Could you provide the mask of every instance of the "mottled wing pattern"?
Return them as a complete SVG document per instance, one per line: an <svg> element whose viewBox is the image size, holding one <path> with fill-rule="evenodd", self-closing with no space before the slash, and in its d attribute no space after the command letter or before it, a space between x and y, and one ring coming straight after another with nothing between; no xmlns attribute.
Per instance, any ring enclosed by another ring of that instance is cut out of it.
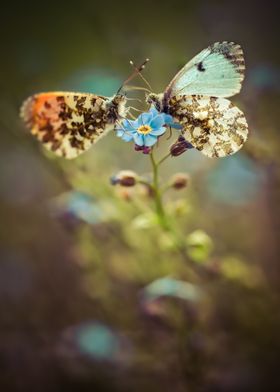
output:
<svg viewBox="0 0 280 392"><path fill-rule="evenodd" d="M196 56L180 70L170 83L165 92L166 96L171 97L177 95L189 95L198 94L207 96L228 97L235 95L240 91L242 82L244 78L245 64L242 50L240 46L232 42L217 42L205 49Z"/></svg>
<svg viewBox="0 0 280 392"><path fill-rule="evenodd" d="M44 144L46 148L58 155L70 159L76 157L89 148L111 127L108 123L106 104L107 98L91 94L87 94L66 92L50 92L35 95L27 99L22 106L21 111L21 115L26 125L37 138Z"/></svg>
<svg viewBox="0 0 280 392"><path fill-rule="evenodd" d="M239 150L247 139L248 131L248 126L244 114L233 104L228 99L194 95L192 96L180 96L171 98L170 103L170 114L182 125L185 138L198 150L208 157L223 157L233 154Z"/></svg>

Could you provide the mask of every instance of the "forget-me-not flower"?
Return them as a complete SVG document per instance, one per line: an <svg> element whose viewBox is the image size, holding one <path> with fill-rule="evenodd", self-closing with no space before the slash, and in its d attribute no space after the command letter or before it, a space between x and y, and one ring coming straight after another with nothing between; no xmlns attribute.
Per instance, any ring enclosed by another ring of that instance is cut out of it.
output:
<svg viewBox="0 0 280 392"><path fill-rule="evenodd" d="M125 119L117 129L117 136L123 138L121 139L127 142L134 141L135 145L143 148L152 146L156 143L158 138L166 132L166 127L168 126L176 128L180 127L178 123L174 123L172 116L167 114L158 112L155 107L151 107L150 111L141 114L135 121L131 120Z"/></svg>

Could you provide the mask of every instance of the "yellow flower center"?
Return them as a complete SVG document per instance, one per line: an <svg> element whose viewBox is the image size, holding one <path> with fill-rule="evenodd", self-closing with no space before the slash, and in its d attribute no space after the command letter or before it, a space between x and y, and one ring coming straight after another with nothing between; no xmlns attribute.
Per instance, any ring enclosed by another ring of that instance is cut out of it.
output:
<svg viewBox="0 0 280 392"><path fill-rule="evenodd" d="M147 134L151 132L152 128L148 125L143 125L139 127L137 131L139 132L137 133L146 134Z"/></svg>

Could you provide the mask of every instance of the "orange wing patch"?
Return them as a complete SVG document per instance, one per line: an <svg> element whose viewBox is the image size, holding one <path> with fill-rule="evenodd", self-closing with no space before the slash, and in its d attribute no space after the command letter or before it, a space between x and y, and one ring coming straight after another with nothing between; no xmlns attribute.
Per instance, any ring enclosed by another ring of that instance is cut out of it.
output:
<svg viewBox="0 0 280 392"><path fill-rule="evenodd" d="M86 150L112 127L112 122L108 115L108 107L107 109L108 98L90 94L56 92L36 94L28 99L23 103L21 110L21 115L27 127L31 129L31 133L37 137L45 146L45 147L58 155L70 159L76 157Z"/></svg>

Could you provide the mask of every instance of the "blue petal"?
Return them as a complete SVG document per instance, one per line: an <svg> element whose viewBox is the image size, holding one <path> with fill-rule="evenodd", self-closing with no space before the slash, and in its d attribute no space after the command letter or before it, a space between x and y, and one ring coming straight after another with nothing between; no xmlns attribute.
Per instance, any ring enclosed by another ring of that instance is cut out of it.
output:
<svg viewBox="0 0 280 392"><path fill-rule="evenodd" d="M161 128L154 129L148 134L152 135L157 136L163 135L166 131L166 127L159 127Z"/></svg>
<svg viewBox="0 0 280 392"><path fill-rule="evenodd" d="M172 123L173 123L173 118L172 116L168 114L164 114L165 122L166 125L168 125Z"/></svg>
<svg viewBox="0 0 280 392"><path fill-rule="evenodd" d="M153 105L148 112L145 112L141 114L140 115L135 121L131 122L134 128L137 128L144 125L149 125L152 120L159 115L159 113Z"/></svg>
<svg viewBox="0 0 280 392"><path fill-rule="evenodd" d="M122 128L127 131L132 132L130 131L135 131L137 127L135 123L137 122L135 121L133 121L125 119L122 123L121 125L121 129Z"/></svg>
<svg viewBox="0 0 280 392"><path fill-rule="evenodd" d="M154 116L152 117L156 117L159 113L157 109L156 110L155 106L151 106L149 112Z"/></svg>
<svg viewBox="0 0 280 392"><path fill-rule="evenodd" d="M164 118L165 116L161 114L158 114L158 115L154 117L150 123L151 128L154 129L161 128L166 122L165 123L165 118Z"/></svg>
<svg viewBox="0 0 280 392"><path fill-rule="evenodd" d="M144 137L144 145L148 147L150 147L154 145L157 141L157 136L154 136L150 134L145 136Z"/></svg>
<svg viewBox="0 0 280 392"><path fill-rule="evenodd" d="M179 129L177 130L182 129L182 126L178 123L176 123L174 122L168 126L172 127L170 128Z"/></svg>
<svg viewBox="0 0 280 392"><path fill-rule="evenodd" d="M171 115L165 114L164 113L165 119L165 124L173 128L177 129L181 129L182 127L179 123L175 122L174 121L173 117Z"/></svg>
<svg viewBox="0 0 280 392"><path fill-rule="evenodd" d="M119 137L121 137L124 141L128 142L132 140L133 140L133 134L126 131L121 130L117 130L116 132L116 136Z"/></svg>
<svg viewBox="0 0 280 392"><path fill-rule="evenodd" d="M145 135L141 134L135 133L133 136L135 144L137 144L139 146L143 146L144 144L144 140L143 136Z"/></svg>
<svg viewBox="0 0 280 392"><path fill-rule="evenodd" d="M153 118L153 114L148 112L145 112L140 115L136 121L138 122L138 127L144 125L148 125Z"/></svg>
<svg viewBox="0 0 280 392"><path fill-rule="evenodd" d="M124 142L129 142L133 140L133 135L131 134L124 133L122 137L122 140L126 141Z"/></svg>
<svg viewBox="0 0 280 392"><path fill-rule="evenodd" d="M122 137L124 133L124 131L120 129L116 129L116 134L118 137Z"/></svg>

